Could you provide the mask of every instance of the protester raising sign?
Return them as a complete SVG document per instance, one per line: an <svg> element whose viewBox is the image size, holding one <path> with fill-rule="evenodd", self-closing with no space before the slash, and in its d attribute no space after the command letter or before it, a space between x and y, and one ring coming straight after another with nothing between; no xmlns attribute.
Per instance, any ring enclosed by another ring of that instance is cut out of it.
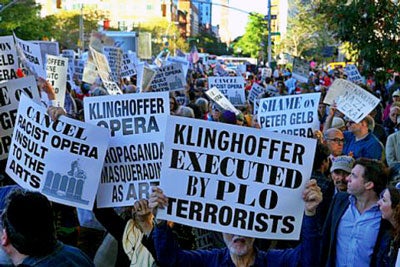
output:
<svg viewBox="0 0 400 267"><path fill-rule="evenodd" d="M216 87L212 87L212 88L206 91L205 94L220 107L225 110L228 110L233 112L237 115L240 113L229 101Z"/></svg>
<svg viewBox="0 0 400 267"><path fill-rule="evenodd" d="M46 73L44 67L42 59L40 45L32 42L23 40L18 38L14 35L16 43L17 49L17 53L22 63L27 69L31 74L44 78L46 77Z"/></svg>
<svg viewBox="0 0 400 267"><path fill-rule="evenodd" d="M68 60L67 58L49 55L47 55L46 66L47 79L52 85L54 89L56 96L57 106L64 107L64 103L66 91L66 87L68 67Z"/></svg>
<svg viewBox="0 0 400 267"><path fill-rule="evenodd" d="M337 109L343 113L353 121L357 123L361 121L365 117L380 103L380 99L376 97L372 94L366 90L349 81L342 79L336 79L331 86L325 98L324 99L324 103L331 105L336 102L337 106Z"/></svg>
<svg viewBox="0 0 400 267"><path fill-rule="evenodd" d="M110 207L129 206L136 200L149 197L150 187L159 184L162 157L164 146L163 142L166 131L166 118L169 111L169 99L168 92L161 93L130 94L115 96L108 96L84 98L85 121L103 127L110 129L111 139L104 165L98 192L97 203L98 207Z"/></svg>
<svg viewBox="0 0 400 267"><path fill-rule="evenodd" d="M14 44L14 40L13 36L1 36L0 39L0 81L2 80L6 80L17 79L17 76L16 71L18 67L18 61L16 48Z"/></svg>
<svg viewBox="0 0 400 267"><path fill-rule="evenodd" d="M11 137L14 130L15 120L19 103L20 98L22 93L24 93L30 98L39 103L40 99L39 91L34 76L28 76L23 78L11 80L2 83L0 87L0 155L0 160L6 159L8 155L9 149L11 142Z"/></svg>
<svg viewBox="0 0 400 267"><path fill-rule="evenodd" d="M244 84L245 84L244 78L241 76L232 77L227 75L226 77L209 77L208 80L209 88L215 87L225 95L234 106L244 106L246 101L245 96Z"/></svg>
<svg viewBox="0 0 400 267"><path fill-rule="evenodd" d="M62 204L92 210L109 139L109 134L107 129L88 124L62 116L56 121L52 121L46 113L46 109L29 99L26 95L22 95L20 101L6 168L7 174L18 184L25 189L39 191L44 194L52 201Z"/></svg>
<svg viewBox="0 0 400 267"><path fill-rule="evenodd" d="M310 93L308 94L295 95L276 97L272 97L260 99L257 116L257 118L261 128L278 132L312 138L314 130L320 129L320 123L318 117L318 107L321 94L319 93Z"/></svg>
<svg viewBox="0 0 400 267"><path fill-rule="evenodd" d="M156 69L156 74L150 85L151 91L155 92L162 91L176 91L185 90L186 81L182 67L180 63L171 63L173 64L166 65Z"/></svg>
<svg viewBox="0 0 400 267"><path fill-rule="evenodd" d="M161 187L169 198L169 203L166 209L158 209L158 218L177 222L195 227L260 238L283 239L298 239L300 231L305 203L300 199L306 183L310 178L313 159L315 152L316 140L270 132L267 137L264 131L256 129L220 123L214 123L173 116L169 116L166 127L172 132L166 136L161 175Z"/></svg>

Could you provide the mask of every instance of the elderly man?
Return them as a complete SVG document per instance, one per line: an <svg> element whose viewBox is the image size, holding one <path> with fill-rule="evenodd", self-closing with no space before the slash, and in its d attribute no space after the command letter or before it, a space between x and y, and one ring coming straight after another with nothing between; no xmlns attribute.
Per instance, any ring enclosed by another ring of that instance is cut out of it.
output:
<svg viewBox="0 0 400 267"><path fill-rule="evenodd" d="M336 128L331 128L327 130L326 130L324 134L324 141L330 151L330 155L329 158L331 159L332 163L337 157L342 155L342 153L345 141L344 136L342 131Z"/></svg>
<svg viewBox="0 0 400 267"><path fill-rule="evenodd" d="M173 235L171 230L164 221L157 225L152 233L158 261L163 266L201 266L208 267L213 266L217 267L222 266L252 266L256 267L267 266L296 266L300 263L301 266L317 266L318 254L315 249L318 245L318 234L315 217L316 209L322 198L321 192L315 181L310 179L303 194L303 198L305 202L305 214L302 229L301 244L294 249L282 250L270 250L266 252L258 250L254 247L254 238L246 237L234 234L227 233L223 233L224 241L227 247L226 248L210 250L196 250L192 251L180 249ZM160 188L154 188L149 201L149 207L153 209L157 207L164 208L168 203L168 198L165 196Z"/></svg>

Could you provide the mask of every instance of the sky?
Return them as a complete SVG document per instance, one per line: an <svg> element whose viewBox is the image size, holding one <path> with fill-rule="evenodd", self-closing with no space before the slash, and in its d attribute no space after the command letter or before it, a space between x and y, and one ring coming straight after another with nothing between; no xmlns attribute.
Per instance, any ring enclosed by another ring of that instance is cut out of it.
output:
<svg viewBox="0 0 400 267"><path fill-rule="evenodd" d="M239 36L244 34L248 19L248 13L241 12L234 9L230 9L229 24L231 35L232 40ZM268 0L229 0L229 6L242 10L246 12L256 12L261 13L267 15L267 10ZM220 8L225 8L217 5L213 5L213 9L212 24L215 25L219 24L220 16ZM220 0L212 0L213 3L220 4Z"/></svg>

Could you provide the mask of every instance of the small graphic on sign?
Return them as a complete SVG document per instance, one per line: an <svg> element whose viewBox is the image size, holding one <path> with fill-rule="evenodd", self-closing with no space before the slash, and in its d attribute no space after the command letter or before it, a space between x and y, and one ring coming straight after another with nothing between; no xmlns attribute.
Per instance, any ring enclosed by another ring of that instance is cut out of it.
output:
<svg viewBox="0 0 400 267"><path fill-rule="evenodd" d="M82 194L83 188L86 178L86 174L80 167L78 160L76 160L71 163L71 169L66 173L68 174L55 173L52 171L48 171L44 187L42 192L54 197L80 203L87 204L89 203L89 201L82 199Z"/></svg>

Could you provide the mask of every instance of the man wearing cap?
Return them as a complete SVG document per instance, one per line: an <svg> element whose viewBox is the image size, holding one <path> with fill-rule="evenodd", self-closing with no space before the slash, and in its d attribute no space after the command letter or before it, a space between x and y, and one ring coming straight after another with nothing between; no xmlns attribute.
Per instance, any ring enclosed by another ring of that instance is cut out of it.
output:
<svg viewBox="0 0 400 267"><path fill-rule="evenodd" d="M331 177L334 183L335 187L335 194L338 192L346 192L347 190L347 176L350 174L354 164L354 160L352 157L348 156L338 156L340 157L336 157L332 164L330 171L331 173Z"/></svg>

